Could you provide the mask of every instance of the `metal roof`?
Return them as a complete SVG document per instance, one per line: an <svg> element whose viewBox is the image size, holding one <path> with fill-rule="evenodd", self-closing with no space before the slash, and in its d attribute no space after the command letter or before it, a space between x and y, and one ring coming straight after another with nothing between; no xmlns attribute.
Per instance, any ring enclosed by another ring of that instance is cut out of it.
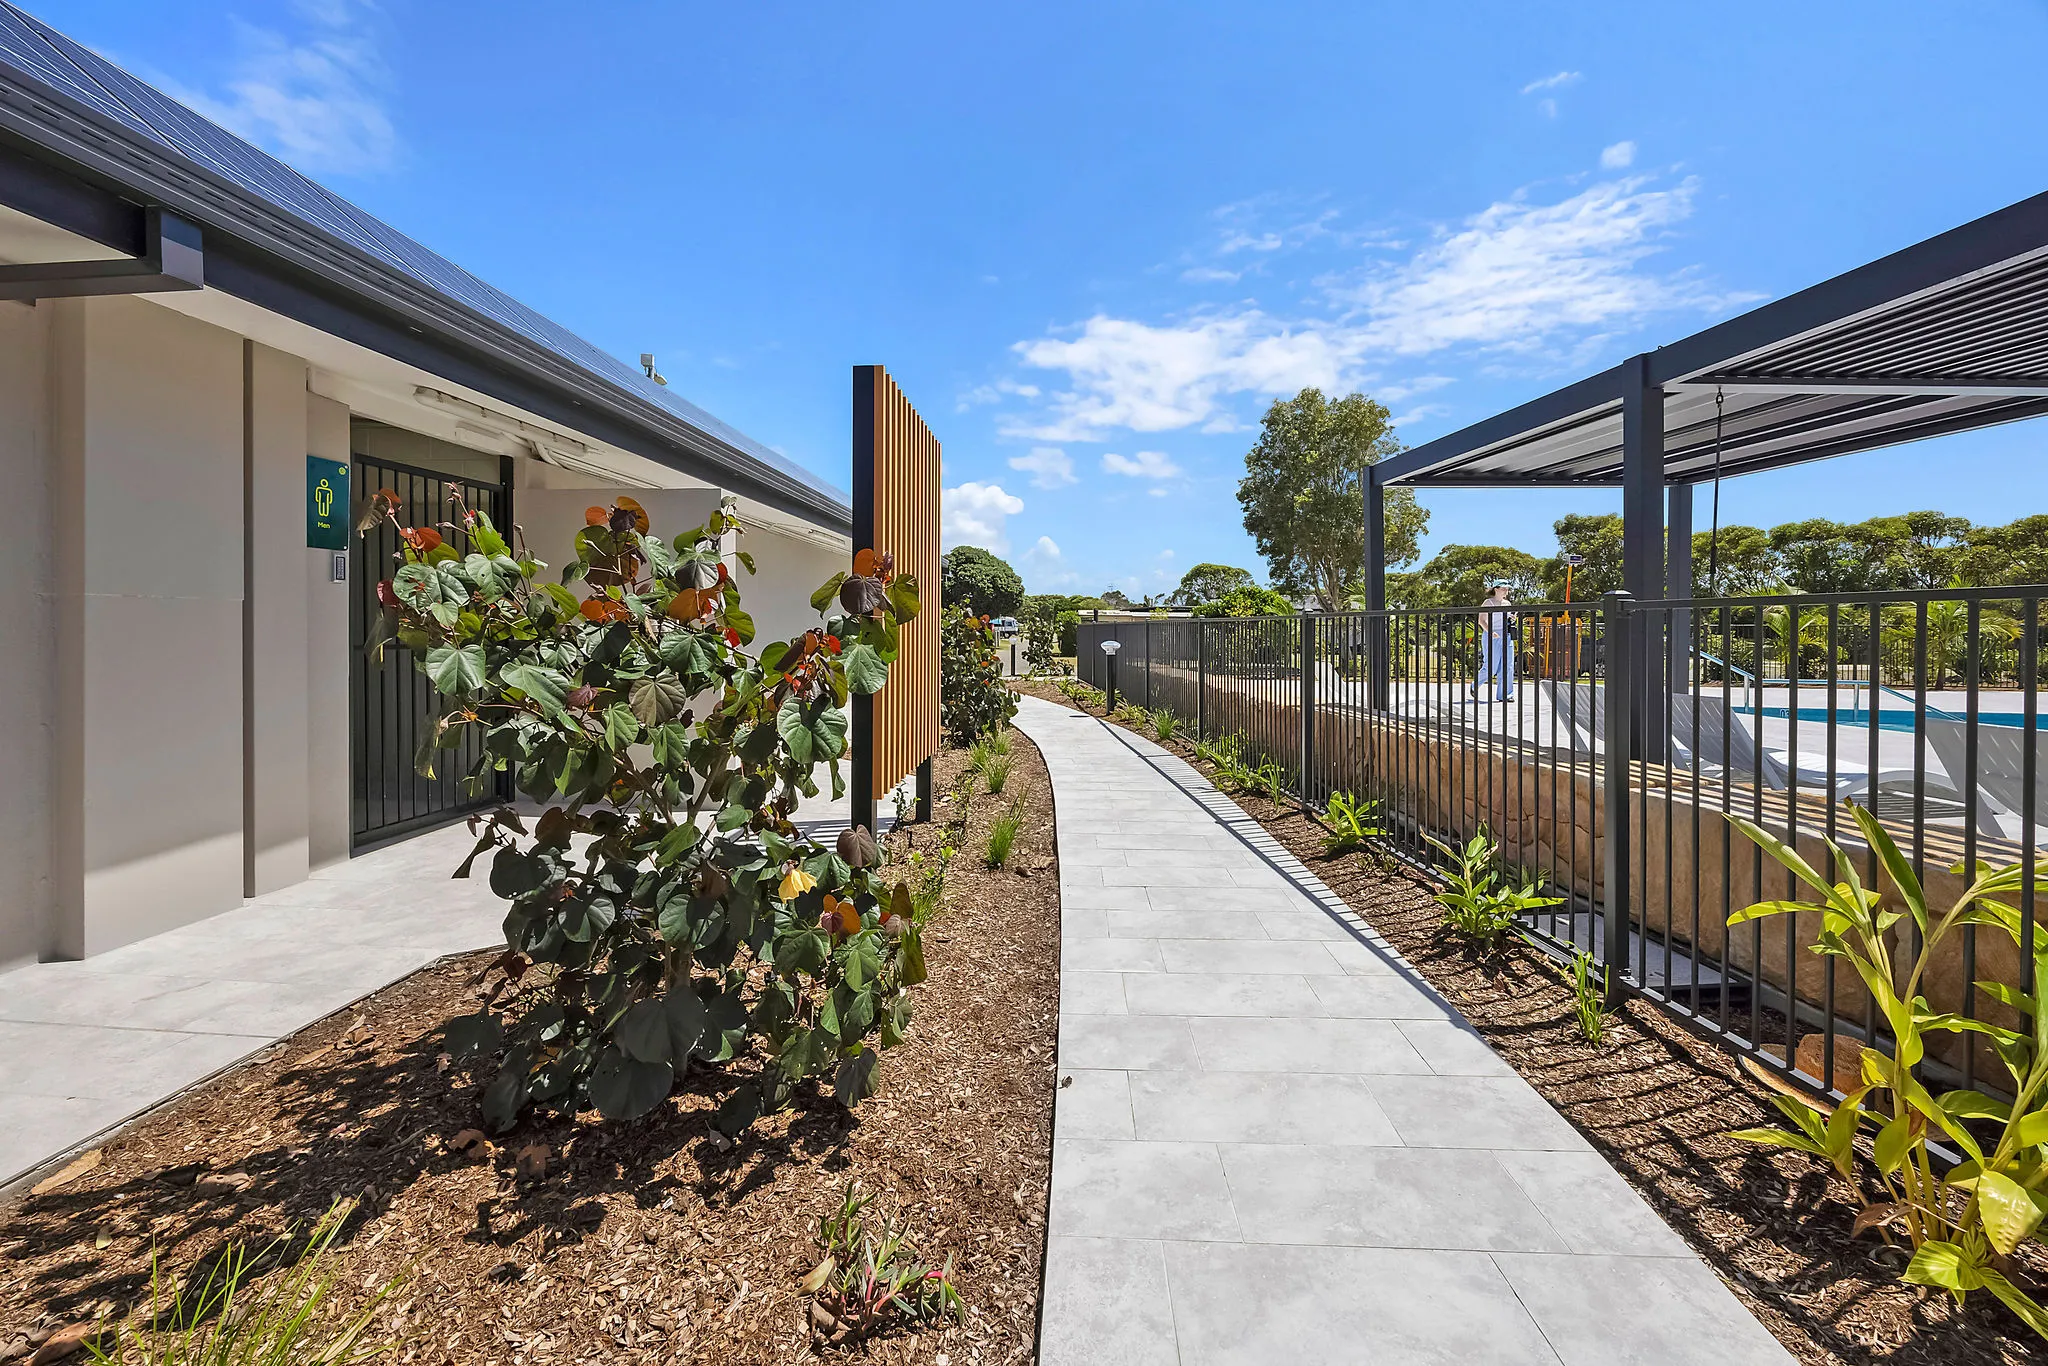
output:
<svg viewBox="0 0 2048 1366"><path fill-rule="evenodd" d="M1648 354L1648 380L1664 391L1665 481L1696 482L1713 476L1717 392L1722 396L1721 471L1731 476L2048 414L2048 193L2028 199ZM1622 485L1622 367L1618 366L1382 462L1378 474L1384 483L1448 486Z"/></svg>
<svg viewBox="0 0 2048 1366"><path fill-rule="evenodd" d="M847 494L648 378L642 372L560 326L8 3L0 0L0 130L99 182L189 216L207 230L210 253L220 231L402 316L415 334L429 329L498 365L562 389L576 408L595 402L642 437L626 449L726 485L836 530L850 529L851 511ZM223 278L209 267L209 286Z"/></svg>

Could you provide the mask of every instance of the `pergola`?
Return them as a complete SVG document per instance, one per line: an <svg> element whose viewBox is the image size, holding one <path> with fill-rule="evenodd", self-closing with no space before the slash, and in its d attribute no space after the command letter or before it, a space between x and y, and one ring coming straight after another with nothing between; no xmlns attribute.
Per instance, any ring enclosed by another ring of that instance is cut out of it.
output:
<svg viewBox="0 0 2048 1366"><path fill-rule="evenodd" d="M1720 406L1719 475L1734 476L2048 414L2048 194L2041 194L1664 346L1371 467L1366 503L1369 607L1385 609L1384 490L1388 487L1622 487L1625 590L1640 600L1691 597L1692 488L1717 475L1716 409Z"/></svg>

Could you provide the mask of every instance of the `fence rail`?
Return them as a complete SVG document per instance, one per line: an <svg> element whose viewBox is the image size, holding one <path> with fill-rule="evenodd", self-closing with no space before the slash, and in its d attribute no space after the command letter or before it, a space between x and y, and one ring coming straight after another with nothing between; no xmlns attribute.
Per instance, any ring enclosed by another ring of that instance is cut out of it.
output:
<svg viewBox="0 0 2048 1366"><path fill-rule="evenodd" d="M1615 593L1595 603L1223 619L1084 621L1079 630L1079 677L1138 706L1171 711L1196 743L1231 743L1249 766L1277 765L1289 793L1315 807L1339 791L1377 801L1385 846L1418 864L1436 862L1431 843L1490 833L1510 874L1545 881L1560 903L1525 917L1530 934L1562 952L1585 950L1609 968L1610 989L1649 998L1694 1028L1813 1090L1843 1089L1852 1041L1882 1040L1886 1025L1860 979L1809 949L1821 925L1818 910L1728 928L1729 915L1758 900L1815 900L1727 819L1744 816L1824 868L1830 840L1855 857L1867 886L1889 885L1844 803L1867 807L1902 851L1933 902L1944 907L1962 891L1958 869L2019 863L2019 939L1971 924L1942 949L1923 986L1933 1008L2012 1027L2020 1021L1982 981L2033 990L2037 864L2048 838L2048 748L2043 745L2039 667L2045 585L1990 589L1642 602ZM1986 1037L1948 1034L1923 1064L1932 1078L1997 1093L2006 1075ZM1895 931L1908 958L1919 942L1908 920Z"/></svg>

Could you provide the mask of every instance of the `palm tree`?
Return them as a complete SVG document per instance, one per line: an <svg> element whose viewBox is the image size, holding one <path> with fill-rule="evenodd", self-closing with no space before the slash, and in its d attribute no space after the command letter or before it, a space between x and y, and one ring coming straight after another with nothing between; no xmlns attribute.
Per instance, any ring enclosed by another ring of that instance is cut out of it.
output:
<svg viewBox="0 0 2048 1366"><path fill-rule="evenodd" d="M1968 655L1969 603L1958 599L1932 600L1926 608L1926 644L1930 686L1940 688ZM1976 618L1980 638L2010 644L2023 633L2020 623L2003 611L1980 604ZM1886 609L1889 640L1910 657L1914 633L1917 628L1917 612L1907 605ZM1958 589L1971 587L1960 576L1952 578L1947 586Z"/></svg>
<svg viewBox="0 0 2048 1366"><path fill-rule="evenodd" d="M1823 664L1830 644L1828 620L1824 609L1817 607L1795 609L1784 604L1764 608L1762 618L1769 649L1785 662L1788 678L1798 676L1805 656L1818 652L1823 656Z"/></svg>

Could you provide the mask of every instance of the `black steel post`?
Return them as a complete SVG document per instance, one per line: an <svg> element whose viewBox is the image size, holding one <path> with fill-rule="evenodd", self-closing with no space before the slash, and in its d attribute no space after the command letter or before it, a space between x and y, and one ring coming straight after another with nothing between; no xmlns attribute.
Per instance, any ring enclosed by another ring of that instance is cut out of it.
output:
<svg viewBox="0 0 2048 1366"><path fill-rule="evenodd" d="M1153 620L1148 617L1145 622L1142 634L1145 653L1144 668L1144 705L1148 711L1153 705L1152 682L1153 631Z"/></svg>
<svg viewBox="0 0 2048 1366"><path fill-rule="evenodd" d="M1366 588L1368 611L1375 614L1367 619L1367 640L1370 708L1383 711L1388 707L1390 661L1388 621L1384 615L1386 607L1385 554L1385 487L1379 476L1377 466L1369 466L1365 496Z"/></svg>
<svg viewBox="0 0 2048 1366"><path fill-rule="evenodd" d="M916 801L915 820L920 823L929 823L932 818L933 784L933 758L927 757L916 767L915 792Z"/></svg>
<svg viewBox="0 0 2048 1366"><path fill-rule="evenodd" d="M1196 734L1197 743L1206 742L1206 641L1207 633L1204 622L1197 618L1192 621L1196 637L1197 651Z"/></svg>
<svg viewBox="0 0 2048 1366"><path fill-rule="evenodd" d="M850 825L874 831L876 805L873 792L873 695L855 693L849 699L851 728Z"/></svg>
<svg viewBox="0 0 2048 1366"><path fill-rule="evenodd" d="M1639 601L1655 600L1662 590L1664 575L1664 411L1662 390L1649 380L1649 356L1639 355L1623 363L1622 399L1624 483L1623 516L1623 590ZM1617 729L1610 718L1608 735L1629 737L1635 755L1654 762L1663 759L1662 727L1650 727L1650 708L1635 715L1632 730ZM1660 650L1652 657L1646 632L1633 636L1638 653L1632 662L1640 696L1660 697L1664 661Z"/></svg>
<svg viewBox="0 0 2048 1366"><path fill-rule="evenodd" d="M1106 652L1106 694L1105 715L1113 714L1117 705L1117 655L1113 652Z"/></svg>
<svg viewBox="0 0 2048 1366"><path fill-rule="evenodd" d="M1315 701L1316 617L1305 613L1298 617L1300 644L1300 675L1298 698L1301 713L1300 732L1300 774L1298 790L1305 805L1314 806L1313 778L1315 755Z"/></svg>
<svg viewBox="0 0 2048 1366"><path fill-rule="evenodd" d="M1628 936L1630 921L1632 756L1622 738L1631 733L1636 661L1635 623L1631 618L1632 596L1624 592L1610 592L1603 597L1603 684L1608 738L1604 754L1602 856L1606 1004L1617 1005L1623 996L1622 977L1628 958Z"/></svg>

